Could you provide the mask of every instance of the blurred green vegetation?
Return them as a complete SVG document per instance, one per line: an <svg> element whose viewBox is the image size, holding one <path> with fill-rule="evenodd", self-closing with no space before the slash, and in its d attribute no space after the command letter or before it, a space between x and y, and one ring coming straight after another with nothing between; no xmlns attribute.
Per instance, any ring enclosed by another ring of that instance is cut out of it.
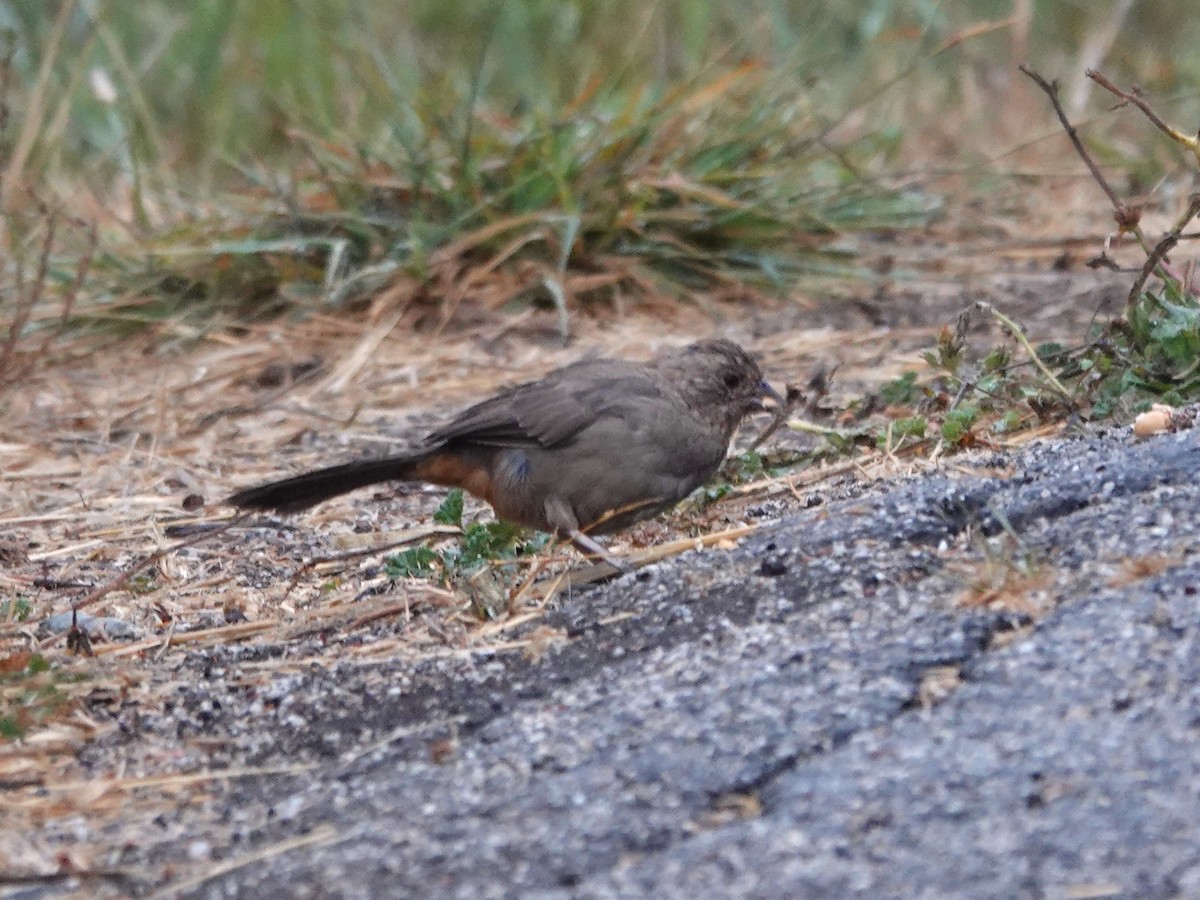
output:
<svg viewBox="0 0 1200 900"><path fill-rule="evenodd" d="M460 297L478 287L461 273L488 264L507 272L526 262L539 274L494 288L491 305L566 304L569 275L592 278L593 292L787 290L799 276L853 271L829 239L853 230L910 228L937 213L937 198L894 175L949 139L966 166L1056 128L1036 91L1013 91L1024 60L1067 83L1095 61L1117 80L1145 85L1178 122L1197 112L1200 19L1163 0L1134 3L1123 16L1086 2L878 0L860 4L795 0L744 0L740 3L590 0L380 4L361 0L8 0L0 3L0 54L6 61L1 123L3 243L15 257L36 257L47 204L101 225L93 273L105 277L73 319L135 327L192 312L206 323L276 314L312 300L344 302L407 278L427 293ZM1154 140L1132 143L1091 130L1101 152L1150 184L1175 157ZM73 231L61 226L55 238L66 261Z"/></svg>
<svg viewBox="0 0 1200 900"><path fill-rule="evenodd" d="M301 126L317 136L370 145L396 139L414 116L437 110L444 127L465 137L471 114L560 116L591 88L597 93L596 109L624 109L634 93L649 103L700 74L754 60L787 77L792 90L817 117L814 134L902 78L890 101L872 108L879 130L912 127L905 114L936 101L961 101L965 78L1013 79L1015 63L1029 60L1052 76L1069 78L1079 70L1082 49L1102 36L1112 11L1081 0L1035 1L1027 23L1008 21L1023 4L990 0L948 3L925 0L876 0L860 4L783 0L640 2L634 0L522 0L452 3L427 0L392 5L356 0L145 0L137 2L10 0L0 4L0 23L12 45L17 79L31 84L48 60L47 119L66 117L44 132L39 159L64 158L93 170L141 162L210 177L231 160L296 153L286 129ZM1102 62L1112 76L1134 80L1159 95L1193 89L1200 74L1200 18L1182 14L1178 3L1150 0L1132 5Z"/></svg>

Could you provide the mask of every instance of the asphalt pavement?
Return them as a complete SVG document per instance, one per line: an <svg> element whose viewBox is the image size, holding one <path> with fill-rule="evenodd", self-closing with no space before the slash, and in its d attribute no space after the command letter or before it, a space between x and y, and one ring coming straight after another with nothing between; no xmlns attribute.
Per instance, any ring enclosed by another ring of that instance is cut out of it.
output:
<svg viewBox="0 0 1200 900"><path fill-rule="evenodd" d="M733 550L690 553L639 574L575 593L548 622L567 636L540 657L448 658L413 669L338 667L288 679L241 710L228 700L218 719L259 734L253 763L311 757L318 767L301 777L238 780L201 821L180 810L156 846L129 850L126 863L161 862L198 841L229 869L181 886L187 896L326 897L1198 897L1200 882L1200 429L1134 441L1126 429L1111 429L1004 453L983 451L949 460L943 472L875 486L829 485L825 502L773 522ZM236 675L240 650L224 647L207 660L208 668ZM181 698L179 716L204 701L199 691Z"/></svg>

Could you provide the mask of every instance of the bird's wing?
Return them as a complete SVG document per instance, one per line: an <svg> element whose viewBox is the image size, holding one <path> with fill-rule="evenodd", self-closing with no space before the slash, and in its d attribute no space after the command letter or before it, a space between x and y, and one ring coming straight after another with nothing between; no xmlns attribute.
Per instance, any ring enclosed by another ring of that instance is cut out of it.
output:
<svg viewBox="0 0 1200 900"><path fill-rule="evenodd" d="M460 442L497 446L532 446L551 447L567 441L594 422L616 398L626 401L637 396L670 402L669 390L644 367L621 360L604 359L579 362L560 369L540 380L517 385L466 410L449 423L429 434L429 442L445 444Z"/></svg>

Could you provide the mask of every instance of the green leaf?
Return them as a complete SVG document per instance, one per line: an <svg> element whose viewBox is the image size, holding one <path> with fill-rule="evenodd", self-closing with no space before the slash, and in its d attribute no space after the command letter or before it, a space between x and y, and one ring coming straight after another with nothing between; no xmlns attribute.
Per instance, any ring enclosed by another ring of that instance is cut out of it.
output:
<svg viewBox="0 0 1200 900"><path fill-rule="evenodd" d="M723 472L730 482L736 484L745 483L765 475L766 467L762 455L756 451L748 451L727 461Z"/></svg>
<svg viewBox="0 0 1200 900"><path fill-rule="evenodd" d="M1053 362L1054 358L1065 351L1061 343L1051 341L1038 344L1036 348L1036 352L1039 358L1048 363Z"/></svg>
<svg viewBox="0 0 1200 900"><path fill-rule="evenodd" d="M910 436L918 438L924 438L927 426L927 422L925 418L921 417L907 417L898 419L894 422L892 432L893 436L900 437Z"/></svg>
<svg viewBox="0 0 1200 900"><path fill-rule="evenodd" d="M427 577L435 572L437 563L441 563L441 558L437 552L426 546L419 546L403 551L388 558L385 564L385 570L391 579L404 578Z"/></svg>
<svg viewBox="0 0 1200 900"><path fill-rule="evenodd" d="M890 433L890 442L893 447L898 443L909 437L920 439L924 438L927 426L926 418L921 417L907 417L897 419L892 422ZM876 445L881 448L889 446L889 434L886 429L877 435Z"/></svg>
<svg viewBox="0 0 1200 900"><path fill-rule="evenodd" d="M1010 360L1010 355L1007 349L1001 346L996 346L984 358L982 366L984 372L993 372L1006 366Z"/></svg>
<svg viewBox="0 0 1200 900"><path fill-rule="evenodd" d="M950 411L941 427L941 434L944 440L952 444L958 444L962 442L969 436L971 428L978 415L978 410L974 407L964 405Z"/></svg>
<svg viewBox="0 0 1200 900"><path fill-rule="evenodd" d="M441 524L461 527L461 522L463 513L464 499L463 490L456 488L451 490L435 512L433 518L436 523Z"/></svg>
<svg viewBox="0 0 1200 900"><path fill-rule="evenodd" d="M993 424L992 429L995 433L1010 433L1018 430L1022 424L1022 416L1015 410L1010 409L998 420Z"/></svg>
<svg viewBox="0 0 1200 900"><path fill-rule="evenodd" d="M912 405L920 399L922 391L916 383L917 375L916 371L907 371L898 378L884 384L879 391L881 398L890 406L905 406Z"/></svg>
<svg viewBox="0 0 1200 900"><path fill-rule="evenodd" d="M456 567L465 570L473 569L482 563L502 559L511 559L518 555L518 545L522 532L520 527L504 521L495 521L484 523L472 523L466 527L459 550L453 562Z"/></svg>

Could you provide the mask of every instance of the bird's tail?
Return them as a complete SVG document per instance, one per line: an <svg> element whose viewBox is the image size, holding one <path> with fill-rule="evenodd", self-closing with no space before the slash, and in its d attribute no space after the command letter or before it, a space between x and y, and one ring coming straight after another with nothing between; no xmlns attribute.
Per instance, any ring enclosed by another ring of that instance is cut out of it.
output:
<svg viewBox="0 0 1200 900"><path fill-rule="evenodd" d="M333 497L375 484L390 481L421 480L420 466L427 454L413 454L374 460L357 461L318 470L239 491L228 498L226 502L240 508L276 511L286 513L307 509Z"/></svg>

